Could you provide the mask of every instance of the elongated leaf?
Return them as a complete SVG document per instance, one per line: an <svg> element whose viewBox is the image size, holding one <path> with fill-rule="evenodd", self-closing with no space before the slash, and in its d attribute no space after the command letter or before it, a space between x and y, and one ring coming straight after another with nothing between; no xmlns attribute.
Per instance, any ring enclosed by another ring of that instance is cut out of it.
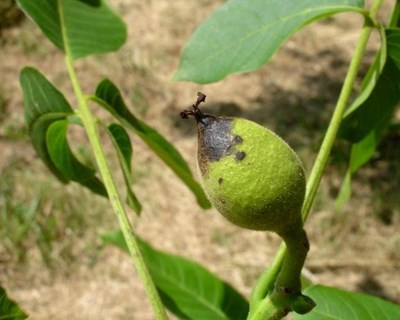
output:
<svg viewBox="0 0 400 320"><path fill-rule="evenodd" d="M352 192L352 187L351 182L352 184L352 175L349 168L347 170L338 194L335 200L335 205L336 209L341 209L349 200L351 196Z"/></svg>
<svg viewBox="0 0 400 320"><path fill-rule="evenodd" d="M64 118L74 113L72 109L61 92L56 89L41 73L32 67L27 67L21 70L20 77L20 83L23 91L24 101L24 108L25 118L28 126L30 138L35 149L38 155L54 175L65 183L69 180L59 171L52 161L48 153L46 142L46 132L48 128L53 122Z"/></svg>
<svg viewBox="0 0 400 320"><path fill-rule="evenodd" d="M400 99L400 71L396 66L391 58L388 57L384 68L372 92L366 100L359 106L346 115L342 123L340 130L340 136L353 143L359 142L371 132L386 122L391 118L395 107Z"/></svg>
<svg viewBox="0 0 400 320"><path fill-rule="evenodd" d="M31 142L36 152L41 159L46 165L51 172L63 183L67 183L69 180L54 164L52 160L49 155L47 146L46 141L46 133L49 127L52 123L56 121L65 119L67 114L53 113L49 113L41 116L36 121L32 123L29 133L30 134Z"/></svg>
<svg viewBox="0 0 400 320"><path fill-rule="evenodd" d="M387 121L381 123L379 127L370 132L364 139L359 142L353 144L351 148L350 158L348 168L340 190L337 198L335 204L338 209L342 207L350 198L351 194L351 185L352 175L360 168L370 160L375 154L379 144L383 138L386 126L389 124L388 118Z"/></svg>
<svg viewBox="0 0 400 320"><path fill-rule="evenodd" d="M24 110L25 118L29 128L42 116L51 113L56 113L60 115L72 115L74 112L61 92L54 86L37 70L31 67L24 67L20 73L20 81L24 96Z"/></svg>
<svg viewBox="0 0 400 320"><path fill-rule="evenodd" d="M75 157L70 148L66 136L68 124L68 120L60 120L52 123L49 127L46 133L46 142L51 160L60 172L70 180L77 182L87 187L95 193L103 196L107 196L107 193L103 184L95 175L96 171L92 168L87 167L83 164Z"/></svg>
<svg viewBox="0 0 400 320"><path fill-rule="evenodd" d="M380 77L386 63L387 55L387 38L386 33L384 28L380 26L379 30L381 41L381 45L377 53L373 62L370 66L367 73L363 79L361 86L360 92L355 100L351 105L346 112L345 116L353 112L365 102L373 91Z"/></svg>
<svg viewBox="0 0 400 320"><path fill-rule="evenodd" d="M55 176L65 183L71 181L76 181L92 190L98 194L105 196L105 190L101 182L95 177L92 169L89 169L79 163L70 150L65 137L67 119L74 115L74 112L60 91L51 84L40 72L35 69L30 67L25 67L20 74L20 81L24 97L24 110L25 116L29 129L29 134L33 145L38 155ZM63 129L62 135L57 135L60 129ZM54 124L53 131L48 132ZM60 142L63 145L56 145Z"/></svg>
<svg viewBox="0 0 400 320"><path fill-rule="evenodd" d="M129 136L126 131L123 127L117 124L114 123L108 126L109 133L110 131L111 136L117 145L118 146L118 150L121 154L125 163L126 163L129 170L130 172L131 170L131 164L133 152L133 150L131 142Z"/></svg>
<svg viewBox="0 0 400 320"><path fill-rule="evenodd" d="M99 84L96 90L96 97L92 98L105 108L119 120L125 127L130 129L135 133L160 157L191 190L196 197L199 204L202 208L210 208L211 206L202 189L198 182L195 181L189 168L186 162L174 146L155 130L134 116L127 108L117 87L110 81L106 79Z"/></svg>
<svg viewBox="0 0 400 320"><path fill-rule="evenodd" d="M366 295L364 294L346 291L335 288L317 285L307 288L304 292L304 294L308 295L315 301L317 305L310 313L303 315L293 314L293 319L298 320L342 320L346 319L357 320L393 320L400 319L400 306L373 296Z"/></svg>
<svg viewBox="0 0 400 320"><path fill-rule="evenodd" d="M175 80L186 80L201 83L208 83L218 81L232 73L250 71L258 68L267 62L283 43L294 33L307 24L314 20L340 12L353 11L363 12L363 0L304 0L300 1L284 0L231 0L226 2L201 25L194 33L186 45L181 56L179 68L174 76Z"/></svg>
<svg viewBox="0 0 400 320"><path fill-rule="evenodd" d="M375 131L373 131L362 140L359 143L353 144L350 157L350 163L349 168L350 166L351 173L355 173L357 170L371 159L375 152L379 140Z"/></svg>
<svg viewBox="0 0 400 320"><path fill-rule="evenodd" d="M117 124L112 124L106 128L109 135L117 152L124 178L127 190L127 203L139 216L141 211L142 207L131 187L133 183L132 178L131 164L133 151L130 139L127 133L123 127Z"/></svg>
<svg viewBox="0 0 400 320"><path fill-rule="evenodd" d="M388 29L386 30L388 45L388 53L389 55L400 70L400 28L391 28L393 29Z"/></svg>
<svg viewBox="0 0 400 320"><path fill-rule="evenodd" d="M73 59L77 59L95 53L103 53L116 50L125 42L126 36L126 27L119 17L107 6L104 0L93 1L61 0L17 0L20 6L38 25L46 36L60 49L66 53L68 51Z"/></svg>
<svg viewBox="0 0 400 320"><path fill-rule="evenodd" d="M13 301L7 296L7 294L4 289L0 286L0 319L15 320L22 320L27 318L28 317L24 311Z"/></svg>
<svg viewBox="0 0 400 320"><path fill-rule="evenodd" d="M398 43L400 32L398 28L386 29L384 37L381 31L382 46L381 51L385 50L383 46L386 46L387 56L384 67L380 75L367 99L362 99L361 103L357 103L359 99L356 100L346 113L340 129L339 136L353 143L358 142L363 139L371 132L389 121L392 116L394 109L400 100L400 70L396 65L396 59L400 59L398 47ZM396 21L391 22L396 24ZM369 80L367 75L367 81Z"/></svg>
<svg viewBox="0 0 400 320"><path fill-rule="evenodd" d="M361 141L352 145L349 164L346 174L337 198L334 204L339 208L345 204L349 200L351 196L351 178L354 173L362 166L370 160L375 153L378 144L378 140L376 136L376 131L374 130Z"/></svg>
<svg viewBox="0 0 400 320"><path fill-rule="evenodd" d="M391 82L396 81L396 70L391 80L386 78L388 73L393 73L390 69L392 65L392 61L387 61L387 55L390 50L390 43L393 42L388 33L381 26L380 33L382 42L374 61L371 65L366 75L363 80L360 93L347 111L339 135L353 142L349 163L349 167L335 203L338 208L344 205L349 199L351 195L351 177L361 166L368 162L375 152L378 146L383 129L388 123L393 109L396 103L396 97L391 103L390 98L385 102L377 100L380 96L385 96L386 92L379 92L380 88ZM382 106L383 103L383 112L380 113L380 117L373 118ZM373 117L369 117L368 113L375 106ZM383 88L386 90L396 92L396 87L392 88ZM364 127L360 130L360 126L356 123L364 123ZM370 118L365 126L365 118ZM351 128L351 124L355 127ZM368 128L369 124L372 127Z"/></svg>
<svg viewBox="0 0 400 320"><path fill-rule="evenodd" d="M351 185L352 175L362 166L370 160L375 153L378 143L377 133L375 129L361 141L352 145L349 164L347 171L340 190L337 198L335 202L336 207L339 208L343 206L351 197Z"/></svg>
<svg viewBox="0 0 400 320"><path fill-rule="evenodd" d="M161 294L164 304L181 319L206 320L212 319L215 320L223 319L228 320L241 320L246 318L248 311L248 303L243 297L228 284L224 282L196 263L178 256L168 254L154 249L145 242L141 240L140 245L143 256L157 287ZM102 235L102 239L106 243L114 245L127 252L127 248L122 234L119 230Z"/></svg>

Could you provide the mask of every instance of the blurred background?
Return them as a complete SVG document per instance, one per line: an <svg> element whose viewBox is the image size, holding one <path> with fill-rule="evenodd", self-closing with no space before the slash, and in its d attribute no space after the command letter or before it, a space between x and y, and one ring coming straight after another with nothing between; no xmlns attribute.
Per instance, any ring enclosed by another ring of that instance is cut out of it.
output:
<svg viewBox="0 0 400 320"><path fill-rule="evenodd" d="M75 184L63 185L53 177L36 155L30 143L24 121L22 94L18 80L19 72L26 64L36 67L62 90L72 105L76 103L65 67L63 56L18 9L13 0L0 1L0 283L33 319L153 319L153 315L129 258L115 248L101 246L100 234L117 228L117 222L108 203ZM194 122L181 120L178 113L191 105L200 90L208 95L205 111L218 115L240 116L256 121L281 135L297 152L309 172L335 104L362 22L358 15L341 14L315 23L301 30L283 46L269 64L255 72L233 75L217 84L203 85L171 81L172 76L178 65L180 52L192 32L216 8L224 2L219 0L109 0L128 26L128 40L119 52L87 58L75 63L85 93L93 93L97 83L104 77L110 78L121 90L132 112L155 128L177 147L196 174L196 130ZM353 198L341 208L335 208L335 201L345 173L349 150L348 143L337 141L306 227L310 237L311 249L305 268L305 275L314 282L372 294L400 304L400 160L400 133L398 129L389 133L373 159L353 177ZM133 136L134 189L143 206L142 217L136 227L137 232L157 248L193 259L232 284L247 296L258 275L274 256L281 240L274 234L242 230L230 224L213 210L204 211L199 208L194 197L180 181L137 137ZM76 153L83 159L90 159L90 149L82 132L71 132L70 137ZM378 35L374 34L360 72L365 73L379 43ZM393 1L385 1L380 14L386 20ZM122 182L122 175L116 171L115 179ZM115 163L114 154L110 151L110 162ZM400 116L398 112L394 120L399 125Z"/></svg>

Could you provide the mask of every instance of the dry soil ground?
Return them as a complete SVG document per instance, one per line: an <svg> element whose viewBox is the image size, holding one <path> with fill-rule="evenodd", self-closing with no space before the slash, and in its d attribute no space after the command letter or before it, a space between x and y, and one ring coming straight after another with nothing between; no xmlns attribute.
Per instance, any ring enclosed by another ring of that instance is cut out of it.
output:
<svg viewBox="0 0 400 320"><path fill-rule="evenodd" d="M215 114L236 115L252 119L276 131L286 139L300 155L309 171L336 99L362 23L361 18L355 15L340 15L308 26L287 42L268 65L255 72L231 76L217 84L206 85L172 82L171 77L178 64L180 50L198 24L224 1L214 0L152 0L144 1L112 0L111 2L127 24L129 32L127 43L117 53L85 59L75 64L85 92L92 92L101 77L109 77L119 86L133 111L173 142L195 172L196 135L193 122L179 120L178 113L191 104L198 90L208 94L207 110ZM0 39L0 91L3 102L0 117L0 172L2 181L11 180L7 201L29 207L41 188L37 219L43 226L53 215L57 233L49 240L52 248L38 248L37 234L32 230L19 246L26 255L20 262L3 232L4 243L0 245L0 282L34 319L154 319L134 269L126 255L113 248L101 247L98 234L118 227L106 201L91 196L76 186L66 187L55 181L36 157L24 131L22 96L18 81L19 70L26 65L36 66L65 92L70 101L74 102L62 55L45 39L31 21L23 20L19 25L3 30ZM334 202L345 167L338 150L334 165L328 168L306 228L310 235L311 249L305 268L306 275L315 282L373 294L400 303L399 160L379 157L358 174L354 186L354 198L340 211L334 210ZM238 288L244 295L248 295L257 276L270 261L280 242L276 235L242 230L228 223L213 210L203 211L197 206L193 196L167 168L134 136L135 190L143 205L142 218L137 226L138 233L158 248L196 260ZM368 51L363 71L373 56L377 41L376 35ZM380 16L385 17L392 2L387 0ZM47 252L49 257L44 261L42 252Z"/></svg>

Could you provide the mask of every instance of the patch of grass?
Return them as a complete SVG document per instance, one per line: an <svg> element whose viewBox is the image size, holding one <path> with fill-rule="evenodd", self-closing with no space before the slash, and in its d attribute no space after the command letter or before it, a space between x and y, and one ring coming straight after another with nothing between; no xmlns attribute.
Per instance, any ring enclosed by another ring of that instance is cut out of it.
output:
<svg viewBox="0 0 400 320"><path fill-rule="evenodd" d="M9 107L9 97L7 93L7 89L0 85L0 136L1 138L14 141L19 140L26 140L27 135L27 131L23 116L21 113L14 113L10 112Z"/></svg>
<svg viewBox="0 0 400 320"><path fill-rule="evenodd" d="M90 194L77 185L71 185L65 186L60 183L42 167L36 169L34 164L29 166L30 170L26 170L24 161L16 159L0 173L0 252L5 253L1 259L7 261L16 261L21 262L25 261L29 253L35 250L39 252L41 257L47 266L52 267L62 264L68 264L84 251L89 252L97 247L97 228L109 222L105 220L108 214L104 214L104 204L101 199Z"/></svg>
<svg viewBox="0 0 400 320"><path fill-rule="evenodd" d="M41 193L40 188L32 199L28 201L24 201L16 195L16 178L13 174L13 170L18 170L20 166L18 162L15 162L4 169L0 178L0 232L1 246L3 246L7 255L12 258L16 258L19 260L24 260L33 235L37 238L37 242L41 244L42 248L45 243L43 240L51 238L51 233L46 232L47 227L39 222L36 216L40 205ZM49 250L45 250L42 255L45 258Z"/></svg>
<svg viewBox="0 0 400 320"><path fill-rule="evenodd" d="M3 122L0 132L0 135L4 137L5 139L13 141L26 141L27 139L27 128L24 122L23 117L21 114L11 114L4 120L4 124Z"/></svg>

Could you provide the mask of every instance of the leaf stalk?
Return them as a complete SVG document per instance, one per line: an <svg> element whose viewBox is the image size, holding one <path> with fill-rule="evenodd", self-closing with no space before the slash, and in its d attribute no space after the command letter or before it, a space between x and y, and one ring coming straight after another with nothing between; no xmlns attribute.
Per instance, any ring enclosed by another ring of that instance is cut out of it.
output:
<svg viewBox="0 0 400 320"><path fill-rule="evenodd" d="M366 18L363 26L356 46L338 99L326 133L314 163L307 183L306 193L301 214L304 223L308 216L314 200L325 168L328 162L330 153L338 132L355 83L364 53L372 30L376 27L374 23L376 15L382 3L382 0L375 0L372 5ZM250 301L250 312L247 320L281 319L286 314L280 307L273 303L270 295L273 291L274 286L287 254L287 247L282 243L271 265L262 273L253 289Z"/></svg>

